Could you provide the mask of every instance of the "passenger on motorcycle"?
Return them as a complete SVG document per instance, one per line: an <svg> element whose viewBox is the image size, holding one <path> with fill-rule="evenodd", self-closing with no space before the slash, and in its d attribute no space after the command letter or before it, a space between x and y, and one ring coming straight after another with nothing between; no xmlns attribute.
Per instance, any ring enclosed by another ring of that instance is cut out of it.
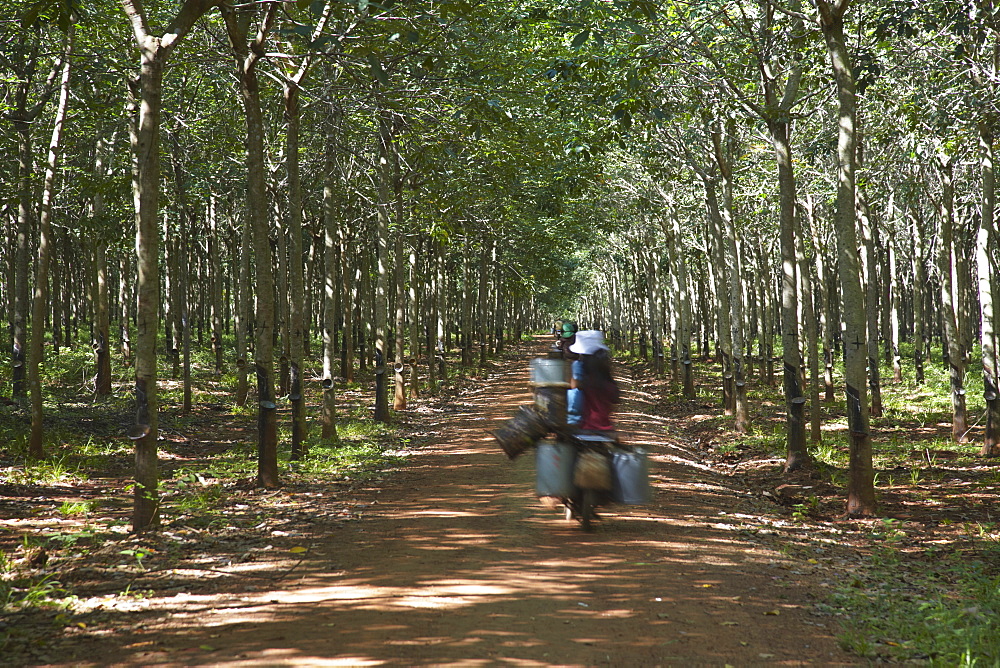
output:
<svg viewBox="0 0 1000 668"><path fill-rule="evenodd" d="M581 378L576 378L576 372L570 386L581 390L583 399L583 407L578 427L583 430L606 434L613 437L614 427L611 417L613 406L620 401L620 388L612 376L609 350L604 342L603 332L597 330L583 330L576 333L576 340L569 348L570 352L580 355Z"/></svg>

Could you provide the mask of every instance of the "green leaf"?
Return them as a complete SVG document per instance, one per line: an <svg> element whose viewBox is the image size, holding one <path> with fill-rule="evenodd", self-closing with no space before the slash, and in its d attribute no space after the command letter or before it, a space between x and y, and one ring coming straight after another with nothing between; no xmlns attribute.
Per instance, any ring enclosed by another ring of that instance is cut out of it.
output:
<svg viewBox="0 0 1000 668"><path fill-rule="evenodd" d="M571 43L571 48L576 49L580 48L589 38L591 33L590 29L586 29L580 33L575 36Z"/></svg>
<svg viewBox="0 0 1000 668"><path fill-rule="evenodd" d="M33 25L39 18L42 12L48 9L54 2L54 0L40 0L29 7L29 9L22 15L21 25L23 29L26 29Z"/></svg>
<svg viewBox="0 0 1000 668"><path fill-rule="evenodd" d="M388 77L380 61L377 56L373 54L368 54L368 61L374 78L382 85L389 85Z"/></svg>

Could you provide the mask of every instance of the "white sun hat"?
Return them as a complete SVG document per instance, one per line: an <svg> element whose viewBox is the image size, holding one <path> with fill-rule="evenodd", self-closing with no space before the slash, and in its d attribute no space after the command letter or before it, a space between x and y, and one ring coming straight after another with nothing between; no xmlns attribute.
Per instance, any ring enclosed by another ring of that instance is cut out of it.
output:
<svg viewBox="0 0 1000 668"><path fill-rule="evenodd" d="M595 353L599 350L609 350L604 343L604 338L603 333L599 330L584 330L577 332L575 342L570 346L569 350L574 353L586 355L590 355Z"/></svg>

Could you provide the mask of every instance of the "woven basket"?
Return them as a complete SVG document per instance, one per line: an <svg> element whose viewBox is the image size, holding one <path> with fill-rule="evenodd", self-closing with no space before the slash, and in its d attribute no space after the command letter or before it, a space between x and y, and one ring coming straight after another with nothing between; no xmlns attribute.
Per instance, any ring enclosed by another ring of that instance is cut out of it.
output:
<svg viewBox="0 0 1000 668"><path fill-rule="evenodd" d="M608 491L612 489L612 477L610 465L607 456L596 452L583 452L578 457L574 473L574 483L577 487L602 491Z"/></svg>
<svg viewBox="0 0 1000 668"><path fill-rule="evenodd" d="M548 433L549 427L544 417L531 406L521 406L514 417L494 432L493 436L510 459L514 459L529 448L534 446L537 441Z"/></svg>

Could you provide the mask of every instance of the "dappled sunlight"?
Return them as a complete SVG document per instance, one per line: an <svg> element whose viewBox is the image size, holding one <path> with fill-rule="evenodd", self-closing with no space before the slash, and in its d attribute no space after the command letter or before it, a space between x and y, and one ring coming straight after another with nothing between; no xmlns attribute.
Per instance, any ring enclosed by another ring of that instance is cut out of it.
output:
<svg viewBox="0 0 1000 668"><path fill-rule="evenodd" d="M664 657L696 655L708 663L724 665L751 643L764 652L768 638L754 630L782 605L781 554L741 541L739 532L752 519L735 514L724 516L706 502L730 502L736 494L683 443L664 432L668 421L646 415L633 390L617 419L623 441L649 451L653 500L648 506L600 506L594 532L584 533L577 522L564 519L562 509L543 506L534 495L534 452L510 462L491 434L530 399L525 368L494 375L492 385L459 395L459 411L443 410L430 418L436 439L411 451L406 468L376 495L351 522L318 524L299 540L310 549L301 558L230 564L228 574L254 578L250 587L223 578L216 593L153 599L146 608L172 614L170 627L134 631L136 646L154 633L184 647L213 647L212 653L184 656L184 665L334 665L539 666L562 665L681 665ZM783 631L799 622L797 610L782 611L783 617L773 623ZM748 578L744 573L749 564L775 576ZM622 659L627 656L644 657L637 663Z"/></svg>
<svg viewBox="0 0 1000 668"><path fill-rule="evenodd" d="M381 666L388 665L389 661L362 656L348 656L332 659L319 656L306 656L294 649L286 650L267 650L254 659L240 659L236 665L249 667L258 666L266 667L283 666L299 666L307 668L326 668L355 667L362 668L372 666Z"/></svg>

